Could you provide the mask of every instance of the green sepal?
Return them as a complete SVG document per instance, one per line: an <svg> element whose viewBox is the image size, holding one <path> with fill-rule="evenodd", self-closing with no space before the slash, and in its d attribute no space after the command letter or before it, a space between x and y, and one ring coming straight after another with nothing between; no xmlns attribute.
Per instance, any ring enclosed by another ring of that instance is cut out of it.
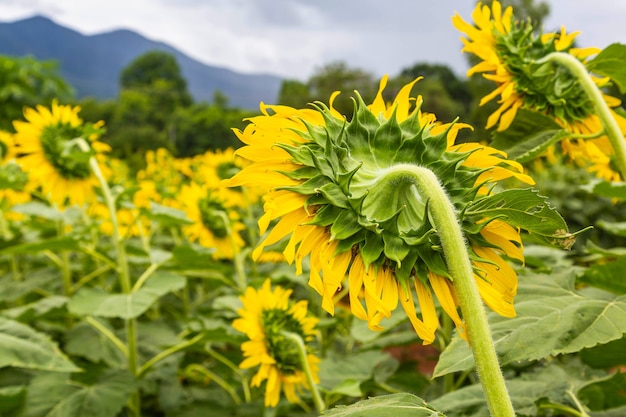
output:
<svg viewBox="0 0 626 417"><path fill-rule="evenodd" d="M343 208L348 209L352 209L351 205L343 191L336 183L329 182L316 189L315 191L320 193L327 199L330 204Z"/></svg>
<svg viewBox="0 0 626 417"><path fill-rule="evenodd" d="M350 197L350 191L349 186L352 179L355 173L360 170L362 166L362 161L352 169L348 171L339 173L336 174L336 179L338 184L344 192L346 196Z"/></svg>
<svg viewBox="0 0 626 417"><path fill-rule="evenodd" d="M387 166L392 164L396 159L396 155L402 143L402 132L397 121L396 108L394 108L393 115L377 129L374 135L370 137L370 149L375 149L377 152L372 152L372 156L380 166Z"/></svg>
<svg viewBox="0 0 626 417"><path fill-rule="evenodd" d="M366 268L371 264L377 261L382 253L384 248L384 244L382 235L373 233L368 233L366 235L364 244L361 245L360 250L361 257L363 261Z"/></svg>
<svg viewBox="0 0 626 417"><path fill-rule="evenodd" d="M346 128L346 134L350 139L350 153L353 158L358 161L363 161L370 158L374 150L370 149L370 138L374 136L380 124L375 115L370 112L360 95L356 92L355 97L355 109L353 118Z"/></svg>
<svg viewBox="0 0 626 417"><path fill-rule="evenodd" d="M313 225L323 227L329 226L335 224L337 218L342 212L347 210L341 208L330 205L324 205L315 213L315 217L311 220L303 224L309 225Z"/></svg>
<svg viewBox="0 0 626 417"><path fill-rule="evenodd" d="M406 290L408 289L404 287L410 278L415 264L419 258L418 252L412 249L404 258L402 264L398 264L397 268L395 270L396 279L401 283Z"/></svg>
<svg viewBox="0 0 626 417"><path fill-rule="evenodd" d="M365 239L366 232L362 230L345 239L339 240L336 247L335 251L335 255L340 254L352 249L355 245L362 243Z"/></svg>
<svg viewBox="0 0 626 417"><path fill-rule="evenodd" d="M357 218L355 213L350 210L342 210L337 217L335 221L332 225L330 230L331 234L331 240L342 240L347 238L353 235L363 228L361 226L358 222Z"/></svg>
<svg viewBox="0 0 626 417"><path fill-rule="evenodd" d="M292 191L304 195L312 195L318 193L318 189L328 183L328 178L322 175L317 175L296 186L282 187L276 188L281 190L285 190Z"/></svg>
<svg viewBox="0 0 626 417"><path fill-rule="evenodd" d="M443 258L443 254L437 251L433 250L432 246L428 245L421 245L416 248L418 252L420 258L424 263L428 270L446 278L450 279L452 282L452 278L448 272L448 268Z"/></svg>
<svg viewBox="0 0 626 417"><path fill-rule="evenodd" d="M406 243L403 239L393 234L387 233L382 234L384 245L384 252L386 257L396 262L400 267L402 262L402 261L408 254L411 248Z"/></svg>

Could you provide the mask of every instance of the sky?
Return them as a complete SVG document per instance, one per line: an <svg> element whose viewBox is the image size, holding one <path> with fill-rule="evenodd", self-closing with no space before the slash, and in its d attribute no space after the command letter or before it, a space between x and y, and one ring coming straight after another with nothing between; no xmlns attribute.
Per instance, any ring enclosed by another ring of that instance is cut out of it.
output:
<svg viewBox="0 0 626 417"><path fill-rule="evenodd" d="M191 57L206 64L224 67L240 72L273 74L286 78L305 81L318 69L331 62L344 61L351 67L363 69L377 76L398 74L402 69L418 63L445 64L450 66L460 75L468 68L461 51L460 33L452 26L451 18L456 12L470 22L475 0L171 0L0 0L0 21L8 22L39 14L44 15L62 25L87 35L119 29L130 29L152 40L165 42ZM546 29L554 30L564 24L568 31L580 31L579 44L584 47L593 46L604 47L614 42L626 43L626 0L551 0L551 13L545 24Z"/></svg>

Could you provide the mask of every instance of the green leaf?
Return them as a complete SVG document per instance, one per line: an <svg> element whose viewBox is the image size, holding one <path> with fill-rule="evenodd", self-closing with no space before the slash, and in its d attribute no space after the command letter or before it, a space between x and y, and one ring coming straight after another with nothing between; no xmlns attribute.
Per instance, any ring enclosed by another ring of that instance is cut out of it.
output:
<svg viewBox="0 0 626 417"><path fill-rule="evenodd" d="M540 148L545 149L548 145L542 144L542 140L547 141L556 141L555 136L560 134L562 130L556 121L551 117L535 111L524 109L518 109L516 116L509 128L502 132L496 132L490 145L507 153L509 158L515 159L514 154L521 155L532 153L532 150Z"/></svg>
<svg viewBox="0 0 626 417"><path fill-rule="evenodd" d="M508 158L516 161L520 163L526 163L538 157L551 146L564 139L572 135L570 133L562 129L560 130L546 130L530 136L524 141L510 148L507 152Z"/></svg>
<svg viewBox="0 0 626 417"><path fill-rule="evenodd" d="M0 415L4 416L9 415L16 415L11 413L15 413L23 404L25 400L26 396L26 386L9 386L7 387L0 388ZM10 413L12 414L5 414Z"/></svg>
<svg viewBox="0 0 626 417"><path fill-rule="evenodd" d="M626 393L623 391L626 386L626 373L622 373L618 372L600 381L595 381L586 385L578 392L578 396L590 410L595 411L609 410L617 408L626 407Z"/></svg>
<svg viewBox="0 0 626 417"><path fill-rule="evenodd" d="M376 373L376 368L390 360L390 356L386 353L378 351L367 351L355 354L345 358L325 358L320 364L320 370L319 375L321 387L330 392L339 393L343 395L358 396L364 395L360 389L361 383L372 379Z"/></svg>
<svg viewBox="0 0 626 417"><path fill-rule="evenodd" d="M64 237L62 238L53 238L35 242L31 242L8 247L1 250L0 254L18 254L35 253L47 250L55 251L66 250L79 250L79 243L76 239L69 237Z"/></svg>
<svg viewBox="0 0 626 417"><path fill-rule="evenodd" d="M626 352L626 338L612 341L608 343L600 345L587 349L582 350L579 355L582 361L586 364L594 368L610 368L622 365L626 365L626 355L623 354Z"/></svg>
<svg viewBox="0 0 626 417"><path fill-rule="evenodd" d="M154 303L167 293L179 290L185 286L186 280L184 276L165 271L156 271L139 290L128 294L109 294L101 290L92 288L84 288L78 291L70 301L68 307L71 313L81 316L89 315L103 317L114 317L126 319L137 318L147 311Z"/></svg>
<svg viewBox="0 0 626 417"><path fill-rule="evenodd" d="M546 366L540 366L518 376L513 379L507 379L506 384L509 395L517 416L535 416L539 415L538 405L546 400L554 404L562 404L571 407L571 393L574 393L590 379L596 376L585 374L586 368L582 367L575 361L569 361L565 364L553 363ZM473 384L448 393L432 401L433 406L451 415L469 417L482 417L490 415L483 392L483 387L479 384Z"/></svg>
<svg viewBox="0 0 626 417"><path fill-rule="evenodd" d="M587 63L587 68L591 71L600 75L610 77L612 81L616 84L622 94L626 93L626 45L617 43L613 43L600 52L594 59Z"/></svg>
<svg viewBox="0 0 626 417"><path fill-rule="evenodd" d="M626 200L626 182L610 182L598 180L593 180L588 184L580 187L583 189L598 196L614 199L621 200L621 201Z"/></svg>
<svg viewBox="0 0 626 417"><path fill-rule="evenodd" d="M104 335L93 327L84 322L76 325L65 334L65 350L68 354L83 357L94 363L102 362L107 364L113 368L122 368L126 361L124 354ZM114 329L108 328L113 333L115 333ZM104 323L100 323L105 327L109 327Z"/></svg>
<svg viewBox="0 0 626 417"><path fill-rule="evenodd" d="M193 221L189 219L184 211L169 207L157 204L158 203L150 202L150 210L145 212L148 218L155 220L164 225L170 226L183 225L193 224Z"/></svg>
<svg viewBox="0 0 626 417"><path fill-rule="evenodd" d="M548 204L546 197L540 196L533 189L512 189L499 192L481 199L470 205L466 211L465 215L478 215L485 218L502 218L508 223L526 230L546 243L568 249L575 243L575 236L568 232L567 224L558 212Z"/></svg>
<svg viewBox="0 0 626 417"><path fill-rule="evenodd" d="M55 343L46 335L38 332L31 328L19 322L0 317L0 368L9 366L13 367L52 371L57 372L76 372L81 369L76 367L59 349Z"/></svg>
<svg viewBox="0 0 626 417"><path fill-rule="evenodd" d="M43 375L36 378L29 389L26 402L28 411L24 417L32 417L45 415L47 417L114 417L122 410L130 395L137 388L133 376L124 370L109 370L101 375L95 384L89 385L65 378L61 378L57 375Z"/></svg>
<svg viewBox="0 0 626 417"><path fill-rule="evenodd" d="M54 310L64 307L68 300L67 297L59 296L50 296L31 303L5 310L1 312L3 316L25 322L29 322L41 317Z"/></svg>
<svg viewBox="0 0 626 417"><path fill-rule="evenodd" d="M604 264L600 264L594 265L585 270L584 274L579 278L577 282L586 284L620 295L626 294L626 281L624 278L624 271L626 268L626 258L619 258L615 261Z"/></svg>
<svg viewBox="0 0 626 417"><path fill-rule="evenodd" d="M433 408L422 399L414 395L406 393L378 396L346 406L338 406L321 414L325 417L418 417L436 417L445 416Z"/></svg>
<svg viewBox="0 0 626 417"><path fill-rule="evenodd" d="M626 296L617 297L597 290L581 292L574 289L576 269L568 268L553 271L551 275L529 274L520 275L519 291L515 303L517 314L516 318L506 318L489 312L489 321L497 351L502 365L528 360L538 360L546 357L576 352L588 348L622 338L626 330ZM448 373L472 369L474 365L472 355L467 342L456 336L443 353L435 369L434 376L440 376Z"/></svg>
<svg viewBox="0 0 626 417"><path fill-rule="evenodd" d="M15 212L20 213L27 215L40 217L44 219L55 221L62 220L63 216L63 213L45 204L40 202L33 201L24 204L20 204L13 206L11 210Z"/></svg>

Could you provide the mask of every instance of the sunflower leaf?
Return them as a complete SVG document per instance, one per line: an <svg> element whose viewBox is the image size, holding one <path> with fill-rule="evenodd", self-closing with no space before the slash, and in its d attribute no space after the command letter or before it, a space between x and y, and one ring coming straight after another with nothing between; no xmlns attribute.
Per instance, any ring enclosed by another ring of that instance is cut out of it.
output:
<svg viewBox="0 0 626 417"><path fill-rule="evenodd" d="M539 136L544 132L560 132L561 128L552 117L547 116L538 112L525 109L518 109L516 116L509 128L502 132L495 133L490 146L506 152L511 158L515 158L513 155L516 151L518 155L522 155L541 146L541 140L549 140L549 136L543 137ZM528 141L532 143L528 145L524 144Z"/></svg>
<svg viewBox="0 0 626 417"><path fill-rule="evenodd" d="M60 372L76 372L80 370L62 353L54 342L50 340L48 336L38 332L31 328L19 322L0 317L0 368L9 366L13 367Z"/></svg>
<svg viewBox="0 0 626 417"><path fill-rule="evenodd" d="M573 287L578 271L570 267L556 270L549 274L525 274L521 276L518 294L515 303L517 314L516 318L505 318L493 312L489 314L489 321L497 351L502 365L528 360L538 360L545 357L577 352L581 350L622 338L626 330L626 295L618 296L590 288L580 292ZM442 354L434 372L435 377L458 371L468 370L474 367L472 354L465 341L456 336L454 340Z"/></svg>
<svg viewBox="0 0 626 417"><path fill-rule="evenodd" d="M186 280L184 276L169 272L157 270L139 290L126 294L109 294L103 291L90 288L84 288L78 291L70 301L68 307L71 313L83 316L90 315L101 317L115 317L125 319L139 318L153 304L165 294L181 289L185 286Z"/></svg>
<svg viewBox="0 0 626 417"><path fill-rule="evenodd" d="M322 416L327 417L345 417L349 416L354 417L378 416L411 417L445 417L443 414L434 409L422 399L414 395L407 393L400 393L398 394L384 395L371 398L346 406L338 406L323 413Z"/></svg>
<svg viewBox="0 0 626 417"><path fill-rule="evenodd" d="M613 43L600 52L594 59L587 63L587 68L593 72L605 76L610 77L623 95L626 91L626 45L617 43Z"/></svg>
<svg viewBox="0 0 626 417"><path fill-rule="evenodd" d="M503 191L483 198L468 206L465 215L477 215L483 218L502 218L509 224L526 230L546 243L568 249L575 243L575 235L568 232L567 224L558 212L547 203L547 198L539 195L531 189L514 189Z"/></svg>

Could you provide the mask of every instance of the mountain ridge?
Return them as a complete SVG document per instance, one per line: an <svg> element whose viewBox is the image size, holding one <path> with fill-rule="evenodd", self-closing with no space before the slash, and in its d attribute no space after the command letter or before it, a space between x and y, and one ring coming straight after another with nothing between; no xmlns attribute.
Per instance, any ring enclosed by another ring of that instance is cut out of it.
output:
<svg viewBox="0 0 626 417"><path fill-rule="evenodd" d="M279 76L267 74L243 74L227 68L205 64L189 56L166 43L149 39L138 33L128 29L121 29L89 35L84 35L77 31L58 24L44 15L35 15L27 18L10 22L0 22L0 54L11 56L31 56L40 60L56 60L59 64L59 72L68 83L73 86L79 98L92 97L99 99L111 99L117 96L119 89L119 76L122 70L136 58L144 53L153 50L163 51L171 54L176 58L183 76L187 81L188 89L196 101L211 101L217 89L228 97L230 105L247 109L258 109L259 102L275 102L282 80Z"/></svg>

